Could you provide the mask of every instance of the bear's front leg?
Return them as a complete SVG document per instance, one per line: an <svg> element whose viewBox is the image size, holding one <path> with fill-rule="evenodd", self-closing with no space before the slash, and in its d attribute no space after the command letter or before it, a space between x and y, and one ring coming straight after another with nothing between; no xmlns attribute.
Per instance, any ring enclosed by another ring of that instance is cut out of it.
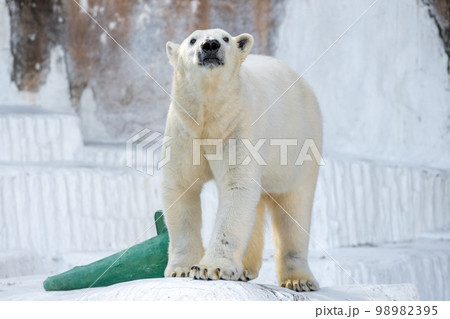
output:
<svg viewBox="0 0 450 319"><path fill-rule="evenodd" d="M200 199L201 185L200 181L183 179L178 176L171 177L166 175L162 186L164 206L164 215L169 234L169 255L168 264L164 272L165 277L189 277L190 268L202 258L204 251L201 235L201 212Z"/></svg>
<svg viewBox="0 0 450 319"><path fill-rule="evenodd" d="M256 217L256 207L260 198L260 190L251 178L255 178L259 179L258 173L256 169L249 169L249 167L234 167L226 167L224 175L215 173L217 180L219 196L219 208L217 213L215 225L210 242L204 256L199 263L192 267L191 272L191 277L197 279L214 280L218 279L231 280L241 280L246 281L247 277L243 268L243 257L247 247L254 225Z"/></svg>

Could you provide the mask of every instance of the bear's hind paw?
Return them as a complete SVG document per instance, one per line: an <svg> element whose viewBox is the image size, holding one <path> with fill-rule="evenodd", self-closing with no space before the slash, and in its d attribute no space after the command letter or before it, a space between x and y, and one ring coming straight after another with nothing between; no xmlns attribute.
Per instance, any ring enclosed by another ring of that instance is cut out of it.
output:
<svg viewBox="0 0 450 319"><path fill-rule="evenodd" d="M280 283L280 286L286 288L299 292L308 291L314 291L319 290L319 285L316 280L312 279L305 279L293 280L289 279Z"/></svg>

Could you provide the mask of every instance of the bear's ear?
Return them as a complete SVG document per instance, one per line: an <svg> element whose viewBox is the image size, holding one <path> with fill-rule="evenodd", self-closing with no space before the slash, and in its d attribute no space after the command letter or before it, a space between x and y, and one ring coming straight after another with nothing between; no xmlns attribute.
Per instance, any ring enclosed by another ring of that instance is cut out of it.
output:
<svg viewBox="0 0 450 319"><path fill-rule="evenodd" d="M247 33L243 33L245 34L241 34L235 37L235 40L237 44L239 51L240 49L242 53L244 57L244 58L248 55L252 47L254 41L253 36Z"/></svg>
<svg viewBox="0 0 450 319"><path fill-rule="evenodd" d="M181 45L168 41L166 44L166 52L170 62L172 66L176 67L176 63L178 59L178 54L179 46Z"/></svg>

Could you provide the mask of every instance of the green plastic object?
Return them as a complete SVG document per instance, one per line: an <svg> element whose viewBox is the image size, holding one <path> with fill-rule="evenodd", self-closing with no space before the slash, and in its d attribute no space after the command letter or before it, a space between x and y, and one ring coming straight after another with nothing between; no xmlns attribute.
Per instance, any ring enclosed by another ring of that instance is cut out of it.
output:
<svg viewBox="0 0 450 319"><path fill-rule="evenodd" d="M157 211L154 216L158 235L143 242L105 258L87 265L74 267L73 269L57 275L49 277L43 283L44 289L48 291L61 291L97 287L102 287L133 280L151 278L162 278L168 261L168 254L169 236L163 219L163 215L162 211Z"/></svg>

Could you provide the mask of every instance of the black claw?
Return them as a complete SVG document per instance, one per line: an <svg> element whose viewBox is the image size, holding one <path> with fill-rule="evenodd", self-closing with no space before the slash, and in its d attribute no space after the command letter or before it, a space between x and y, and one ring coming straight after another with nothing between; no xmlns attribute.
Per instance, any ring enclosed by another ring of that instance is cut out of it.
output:
<svg viewBox="0 0 450 319"><path fill-rule="evenodd" d="M308 281L307 284L311 290L317 290L316 286L310 281Z"/></svg>
<svg viewBox="0 0 450 319"><path fill-rule="evenodd" d="M180 276L181 277L185 277L185 273L183 271Z"/></svg>
<svg viewBox="0 0 450 319"><path fill-rule="evenodd" d="M171 277L176 277L176 273L175 272L171 274Z"/></svg>
<svg viewBox="0 0 450 319"><path fill-rule="evenodd" d="M300 283L300 285L303 291L306 291L307 288L305 284L304 283Z"/></svg>

